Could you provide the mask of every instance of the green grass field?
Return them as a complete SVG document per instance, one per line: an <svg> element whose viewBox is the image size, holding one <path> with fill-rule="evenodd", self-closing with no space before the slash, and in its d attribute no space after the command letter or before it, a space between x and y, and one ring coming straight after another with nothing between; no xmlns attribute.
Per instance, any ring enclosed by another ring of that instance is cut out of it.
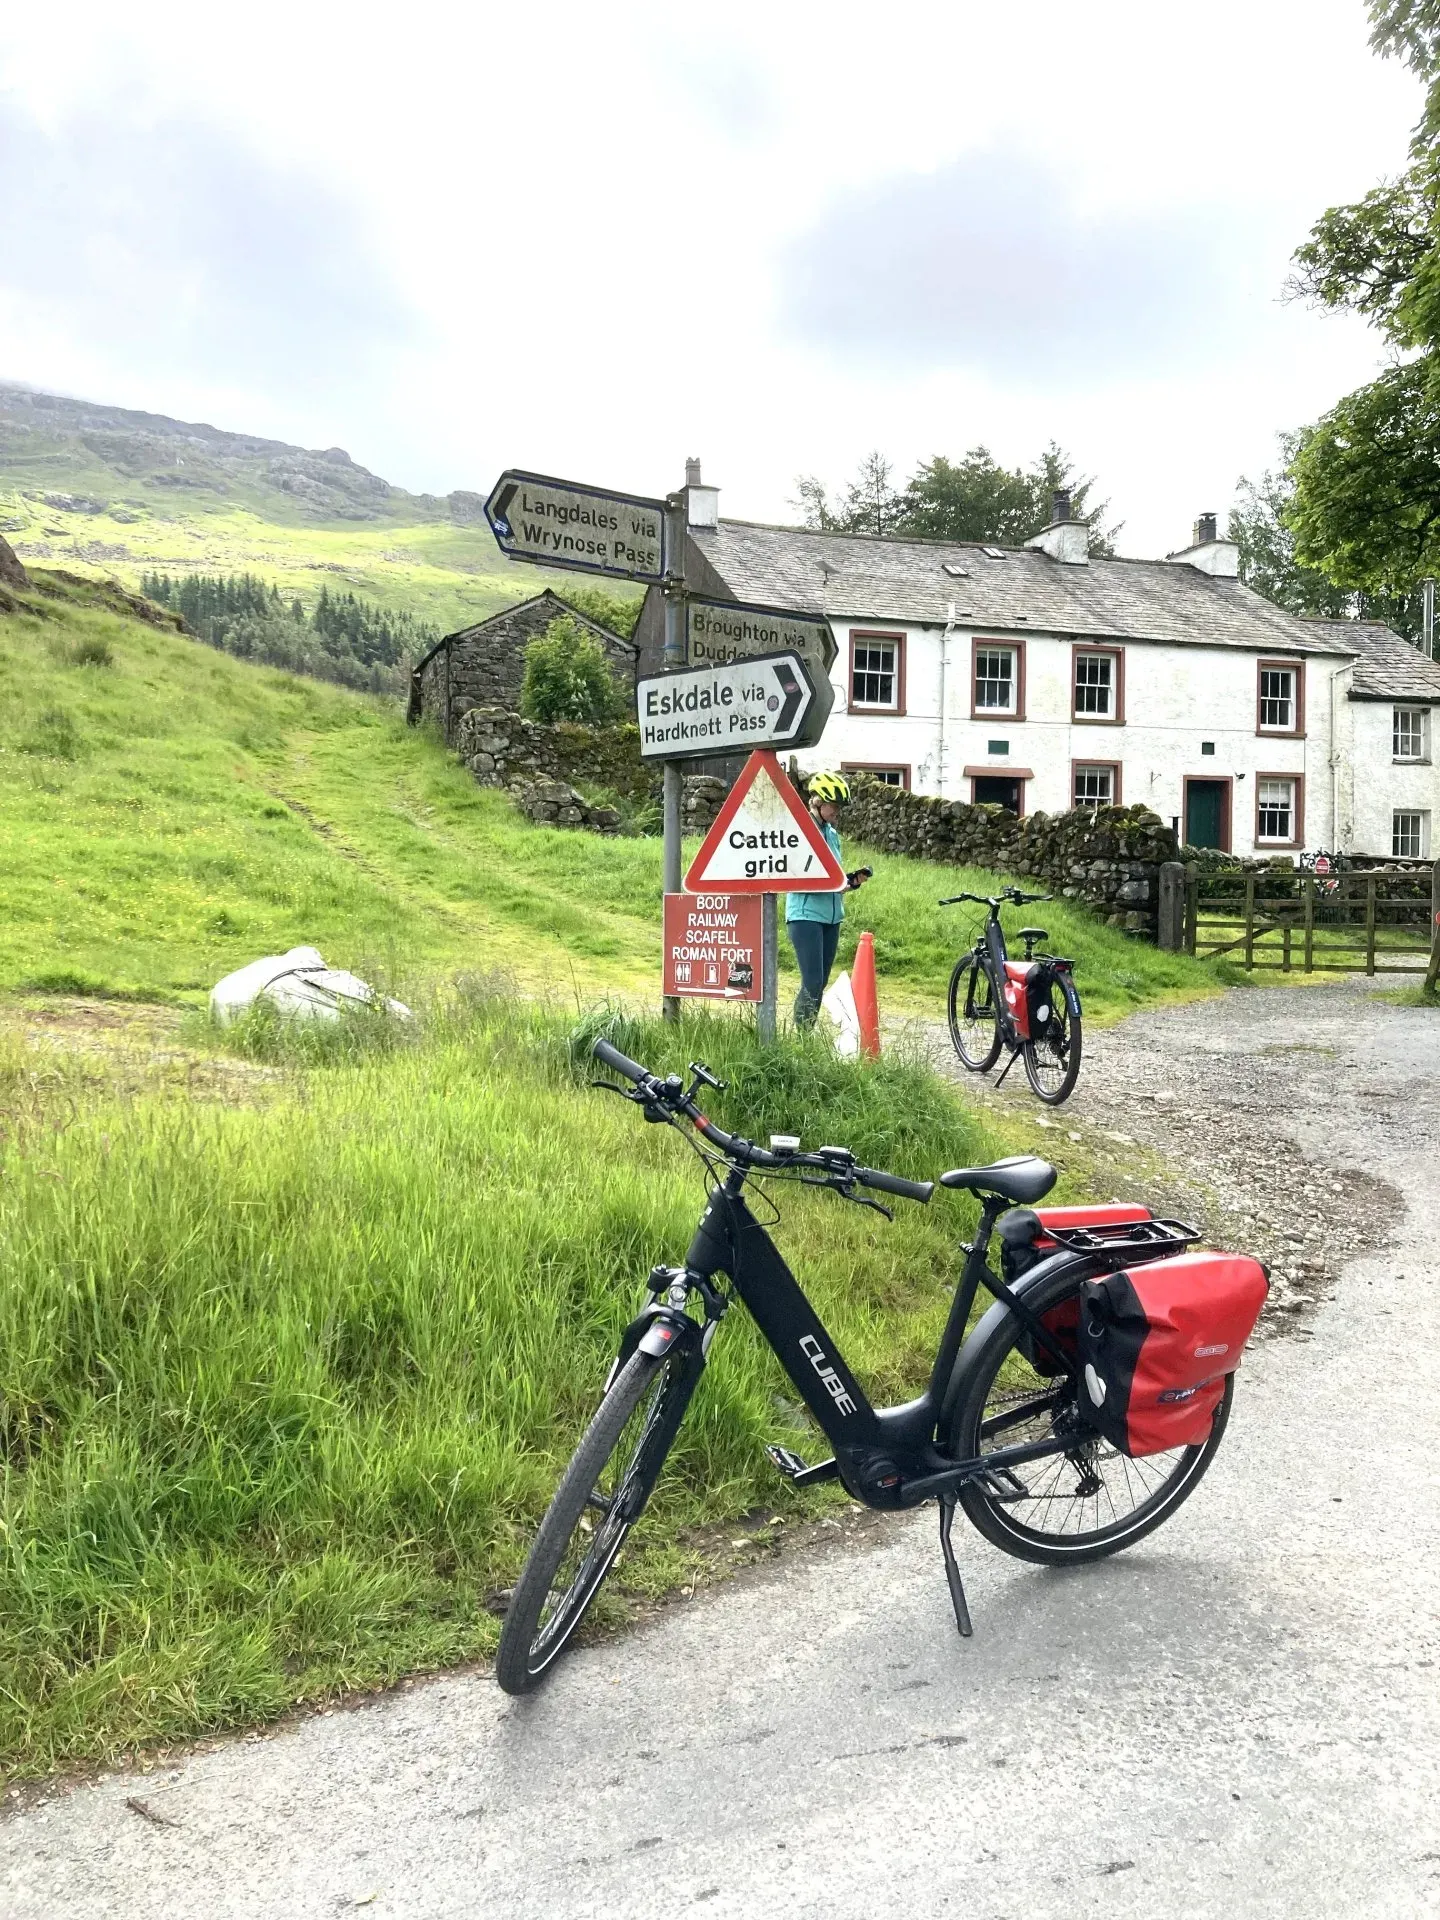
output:
<svg viewBox="0 0 1440 1920"><path fill-rule="evenodd" d="M332 960L402 982L458 970L499 970L582 1000L599 989L646 997L658 991L660 850L656 839L601 839L525 823L502 794L481 789L439 743L404 725L396 706L233 660L189 639L117 614L100 590L70 589L0 620L0 874L8 910L0 930L0 988L47 988L198 1001L221 974L263 953L314 943ZM993 884L995 877L874 856L876 879L851 903L842 965L862 927L875 931L883 1009L943 1016L945 981L971 921L936 904L941 892ZM1104 1019L1159 999L1214 990L1216 971L1127 939L1068 902L1044 908L1056 950L1074 955L1090 1015Z"/></svg>
<svg viewBox="0 0 1440 1920"><path fill-rule="evenodd" d="M580 1084L566 1036L582 1010L609 996L627 1049L664 1068L703 1056L732 1081L719 1115L755 1134L793 1128L915 1177L1023 1144L1023 1130L987 1128L958 1089L900 1054L871 1065L837 1061L820 1039L761 1053L744 1018L696 1015L677 1029L633 1018L658 992L659 846L532 827L380 702L242 663L122 614L103 589L40 582L0 631L0 1300L0 1768L24 1774L231 1725L487 1651L497 1629L484 1597L511 1580L653 1261L681 1254L703 1198L697 1167L679 1141ZM973 1210L947 1195L886 1225L825 1195L782 1189L781 1244L879 1397L917 1388ZM675 1588L708 1559L698 1524L800 1511L759 1454L764 1438L807 1441L783 1376L739 1314L728 1325L649 1531L609 1612ZM421 1012L413 1039L364 1025L317 1037L258 1024L221 1043L200 1009L224 970L301 941L398 986ZM851 920L875 928L883 1005L938 1013L958 930L934 901L967 876L887 858ZM1212 970L1142 948L1059 903L1047 919L1101 1014L1214 989Z"/></svg>

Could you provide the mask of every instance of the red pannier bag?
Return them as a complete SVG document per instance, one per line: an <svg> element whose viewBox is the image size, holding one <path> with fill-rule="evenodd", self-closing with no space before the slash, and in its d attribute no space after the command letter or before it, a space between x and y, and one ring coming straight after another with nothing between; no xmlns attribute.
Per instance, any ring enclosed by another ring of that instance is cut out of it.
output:
<svg viewBox="0 0 1440 1920"><path fill-rule="evenodd" d="M1223 1396L1226 1376L1236 1369L1269 1290L1265 1269L1253 1258L1217 1252L1192 1251L1083 1284L1077 1338L1081 1372L1078 1405L1087 1420L1122 1453L1135 1457L1203 1443L1210 1437L1213 1415Z"/></svg>
<svg viewBox="0 0 1440 1920"><path fill-rule="evenodd" d="M1040 1226L1031 1233L1027 1219L1021 1232L1006 1236L1006 1220L1021 1221L1021 1209L1001 1221L1003 1278L1011 1285L1032 1266L1056 1250L1059 1243L1048 1235L1051 1227L1063 1229L1128 1224L1152 1220L1151 1210L1144 1204L1112 1202L1042 1208L1033 1213ZM1080 1302L1077 1294L1041 1316L1041 1323L1073 1361L1075 1355L1075 1338ZM1064 1371L1055 1357L1026 1330L1020 1337L1019 1348L1036 1372L1051 1378Z"/></svg>

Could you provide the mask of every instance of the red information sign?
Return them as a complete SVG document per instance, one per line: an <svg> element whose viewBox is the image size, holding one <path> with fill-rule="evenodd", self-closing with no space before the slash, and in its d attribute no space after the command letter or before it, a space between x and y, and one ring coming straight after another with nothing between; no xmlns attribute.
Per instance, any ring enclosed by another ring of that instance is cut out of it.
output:
<svg viewBox="0 0 1440 1920"><path fill-rule="evenodd" d="M757 1001L762 997L762 902L760 896L705 892L664 895L664 994L668 996L695 996Z"/></svg>

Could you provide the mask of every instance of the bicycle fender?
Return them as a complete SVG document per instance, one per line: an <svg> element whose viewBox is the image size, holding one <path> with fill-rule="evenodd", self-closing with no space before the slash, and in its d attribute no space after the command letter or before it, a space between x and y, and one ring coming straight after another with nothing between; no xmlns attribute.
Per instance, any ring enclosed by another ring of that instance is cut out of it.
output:
<svg viewBox="0 0 1440 1920"><path fill-rule="evenodd" d="M1070 1015L1077 1019L1081 1017L1082 1010L1079 993L1068 971L1061 976L1061 985Z"/></svg>
<svg viewBox="0 0 1440 1920"><path fill-rule="evenodd" d="M678 1344L695 1345L699 1342L704 1330L682 1312L659 1301L651 1300L625 1330L615 1359L606 1382L606 1391L638 1349L657 1357L673 1350Z"/></svg>

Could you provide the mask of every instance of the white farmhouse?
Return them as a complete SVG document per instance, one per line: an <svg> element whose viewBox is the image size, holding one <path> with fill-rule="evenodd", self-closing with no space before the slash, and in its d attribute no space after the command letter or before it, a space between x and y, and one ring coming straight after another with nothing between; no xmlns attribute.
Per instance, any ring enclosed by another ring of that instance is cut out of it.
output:
<svg viewBox="0 0 1440 1920"><path fill-rule="evenodd" d="M832 534L719 519L717 489L703 486L692 462L686 571L692 590L773 607L824 611L837 634L836 704L822 744L801 757L802 765L864 770L919 792L1030 811L1144 803L1193 845L1261 855L1320 850L1428 857L1440 788L1431 756L1431 714L1440 701L1440 668L1384 626L1293 617L1239 582L1237 549L1202 515L1191 544L1159 561L1089 558L1086 532L1057 493L1052 523L1020 549ZM643 673L658 666L661 612L654 589L639 630Z"/></svg>

